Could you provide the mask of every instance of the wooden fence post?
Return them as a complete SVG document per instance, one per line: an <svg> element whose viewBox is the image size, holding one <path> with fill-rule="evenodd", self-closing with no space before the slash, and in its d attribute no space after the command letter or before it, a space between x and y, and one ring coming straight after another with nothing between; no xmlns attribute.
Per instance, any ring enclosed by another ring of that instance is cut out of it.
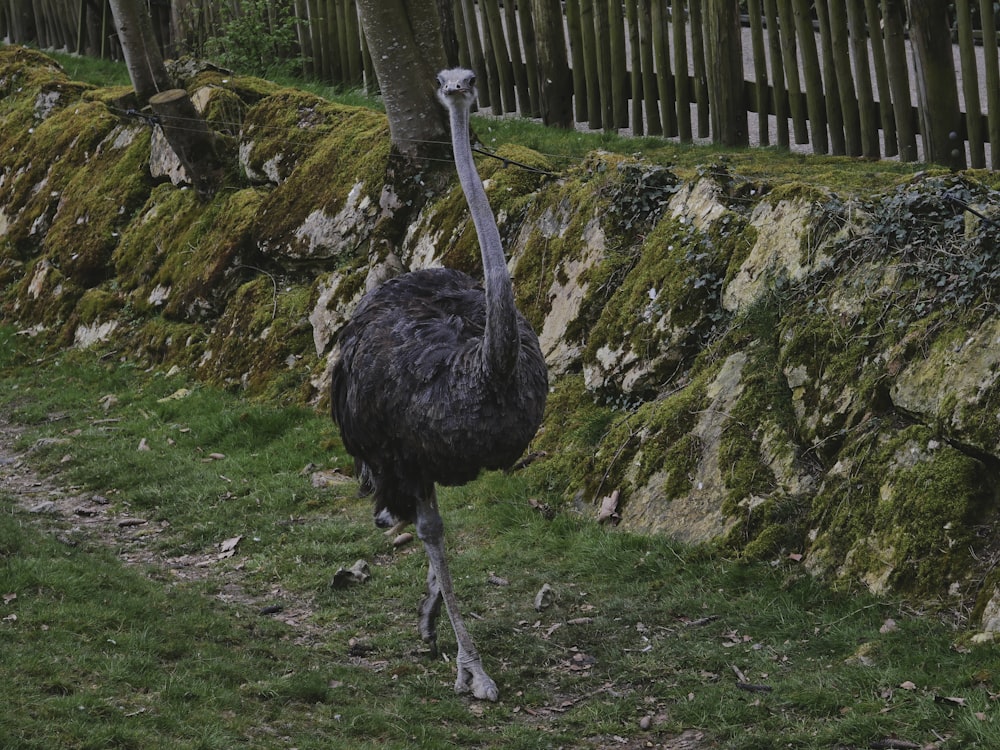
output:
<svg viewBox="0 0 1000 750"><path fill-rule="evenodd" d="M980 78L977 71L975 45L972 24L970 0L956 0L957 29L963 82L963 94L965 105L966 136L969 144L971 167L976 168L985 168L985 155L983 125L979 87Z"/></svg>
<svg viewBox="0 0 1000 750"><path fill-rule="evenodd" d="M857 91L861 144L861 155L866 158L873 159L879 158L880 152L878 133L879 122L874 100L871 79L872 74L868 50L868 41L862 0L848 0L848 33L857 76Z"/></svg>
<svg viewBox="0 0 1000 750"><path fill-rule="evenodd" d="M768 44L770 56L773 86L773 105L777 123L777 131L778 145L786 148L790 146L788 123L789 111L788 94L785 83L782 44L782 36L784 32L779 28L777 12L777 5L775 0L764 0L766 23L768 34Z"/></svg>
<svg viewBox="0 0 1000 750"><path fill-rule="evenodd" d="M752 51L754 63L755 82L754 87L760 145L767 146L770 142L769 117L770 107L765 45L763 31L763 11L761 5L761 0L748 0L748 10L752 41Z"/></svg>
<svg viewBox="0 0 1000 750"><path fill-rule="evenodd" d="M1000 170L1000 73L997 60L997 32L996 21L992 14L993 3L989 0L980 0L981 15L983 30L983 46L985 61L985 73L988 102L988 127L991 146L991 169Z"/></svg>

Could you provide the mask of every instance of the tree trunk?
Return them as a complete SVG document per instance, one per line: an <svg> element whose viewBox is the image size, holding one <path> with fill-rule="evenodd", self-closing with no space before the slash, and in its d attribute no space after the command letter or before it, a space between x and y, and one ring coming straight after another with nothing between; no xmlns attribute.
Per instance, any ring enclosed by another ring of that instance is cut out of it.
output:
<svg viewBox="0 0 1000 750"><path fill-rule="evenodd" d="M572 102L573 84L567 59L563 27L563 17L560 0L532 0L538 67L541 112L544 124L570 129L574 124Z"/></svg>
<svg viewBox="0 0 1000 750"><path fill-rule="evenodd" d="M140 105L148 102L158 116L165 138L184 166L200 198L205 199L211 196L221 181L223 173L214 134L199 115L185 90L173 88L154 38L150 16L139 5L139 0L109 0L130 76Z"/></svg>
<svg viewBox="0 0 1000 750"><path fill-rule="evenodd" d="M442 39L446 61L449 67L457 67L461 64L459 56L459 45L455 14L453 10L453 0L436 0L437 11L441 26Z"/></svg>
<svg viewBox="0 0 1000 750"><path fill-rule="evenodd" d="M449 128L445 110L436 99L436 75L446 64L435 0L358 0L358 10L385 105L393 145L398 152L409 159L434 151L433 144L448 142Z"/></svg>
<svg viewBox="0 0 1000 750"><path fill-rule="evenodd" d="M157 117L165 138L185 169L199 198L205 201L214 194L224 175L224 166L219 154L215 135L197 112L185 89L170 89L153 95L149 100L150 106Z"/></svg>
<svg viewBox="0 0 1000 750"><path fill-rule="evenodd" d="M952 50L948 13L949 0L908 0L910 36L916 71L916 84L922 133L926 160L959 169L966 166L965 149L959 135L962 131L961 116Z"/></svg>
<svg viewBox="0 0 1000 750"><path fill-rule="evenodd" d="M148 13L138 0L109 0L129 74L139 102L144 105L155 93L173 88L166 70L154 36L151 19Z"/></svg>
<svg viewBox="0 0 1000 750"><path fill-rule="evenodd" d="M733 0L708 0L703 17L705 48L713 53L706 56L706 63L713 142L726 146L748 146L747 109L745 104L740 17L738 3Z"/></svg>

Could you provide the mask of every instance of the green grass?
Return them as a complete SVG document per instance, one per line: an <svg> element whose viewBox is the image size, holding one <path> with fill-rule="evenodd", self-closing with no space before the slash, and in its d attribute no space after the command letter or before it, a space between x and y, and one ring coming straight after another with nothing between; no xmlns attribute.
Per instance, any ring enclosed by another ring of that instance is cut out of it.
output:
<svg viewBox="0 0 1000 750"><path fill-rule="evenodd" d="M109 60L47 50L44 53L56 60L71 79L101 87L116 86L131 86L131 81L124 62L117 62Z"/></svg>
<svg viewBox="0 0 1000 750"><path fill-rule="evenodd" d="M861 748L889 737L945 748L1000 747L996 695L1000 690L1000 655L994 646L972 646L937 618L858 592L831 591L789 562L754 565L602 527L566 508L548 521L528 505L536 490L520 477L488 474L469 486L441 492L458 592L488 669L501 686L501 702L484 706L452 692L453 663L427 658L416 635L415 609L421 595L426 561L418 545L398 550L371 524L367 501L356 499L354 484L316 490L309 479L313 468L349 467L330 421L305 409L277 408L81 351L42 356L29 340L0 327L0 421L18 427L17 447L34 469L85 499L97 492L110 500L107 513L145 519L147 526L96 532L70 515L27 513L11 484L0 490L0 678L5 686L0 735L1 748L470 747L493 748L606 747L660 744L690 728L704 732L706 748ZM331 589L333 571L367 559L374 575L364 586ZM550 610L534 611L534 594L547 582L559 595ZM243 535L232 558L214 560L221 540ZM739 690L735 669L770 692ZM185 554L213 562L200 569L178 563ZM299 625L260 612L276 604ZM453 657L453 638L442 622L442 648ZM505 587L487 584L489 573L510 581ZM638 727L646 715L655 717L649 731ZM879 632L890 617L898 628Z"/></svg>

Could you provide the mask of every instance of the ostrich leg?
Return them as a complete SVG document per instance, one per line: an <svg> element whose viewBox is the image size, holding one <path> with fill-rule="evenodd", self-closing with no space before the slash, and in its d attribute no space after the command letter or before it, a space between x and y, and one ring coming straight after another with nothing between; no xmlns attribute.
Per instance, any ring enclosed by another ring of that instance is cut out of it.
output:
<svg viewBox="0 0 1000 750"><path fill-rule="evenodd" d="M429 645L431 658L436 658L438 654L436 624L441 610L442 597L433 565L428 564L427 594L421 602L419 609L419 630L422 640Z"/></svg>
<svg viewBox="0 0 1000 750"><path fill-rule="evenodd" d="M476 698L495 701L499 698L496 684L486 673L459 610L444 552L443 523L437 508L436 495L433 489L417 503L416 531L424 545L431 568L428 579L429 588L428 595L433 607L435 584L442 598L454 631L458 646L456 692L471 691ZM421 628L425 623L423 615L426 608L421 605ZM434 619L429 611L428 622L433 626ZM436 584L430 583L432 574Z"/></svg>

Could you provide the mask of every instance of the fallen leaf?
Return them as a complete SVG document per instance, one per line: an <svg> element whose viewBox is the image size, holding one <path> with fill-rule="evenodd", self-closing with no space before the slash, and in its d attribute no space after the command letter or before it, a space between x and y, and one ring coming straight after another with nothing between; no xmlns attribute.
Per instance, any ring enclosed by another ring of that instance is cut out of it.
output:
<svg viewBox="0 0 1000 750"><path fill-rule="evenodd" d="M938 703L947 703L960 706L965 706L966 702L963 697L959 697L937 696L934 697L934 701Z"/></svg>
<svg viewBox="0 0 1000 750"><path fill-rule="evenodd" d="M917 686L911 681L907 680L900 684L899 688L911 691L917 689Z"/></svg>
<svg viewBox="0 0 1000 750"><path fill-rule="evenodd" d="M557 630L562 627L563 623L555 623L548 628L542 637L547 640Z"/></svg>
<svg viewBox="0 0 1000 750"><path fill-rule="evenodd" d="M138 446L137 451L150 451L151 449L146 438L142 438Z"/></svg>
<svg viewBox="0 0 1000 750"><path fill-rule="evenodd" d="M894 632L898 630L898 626L895 620L891 618L887 618L884 622L880 629L880 633L886 634L887 633Z"/></svg>
<svg viewBox="0 0 1000 750"><path fill-rule="evenodd" d="M609 522L617 523L621 516L617 513L619 501L620 492L616 489L609 495L602 498L597 518L599 524Z"/></svg>
<svg viewBox="0 0 1000 750"><path fill-rule="evenodd" d="M9 604L13 601L17 599L17 593L9 593L3 595L3 600L4 604Z"/></svg>
<svg viewBox="0 0 1000 750"><path fill-rule="evenodd" d="M237 546L244 536L240 535L225 540L219 544L220 552L226 556L230 556L234 553Z"/></svg>
<svg viewBox="0 0 1000 750"><path fill-rule="evenodd" d="M787 558L795 562L799 562L803 559L803 555L799 553L791 553L790 553Z"/></svg>
<svg viewBox="0 0 1000 750"><path fill-rule="evenodd" d="M174 400L179 400L188 397L192 392L186 388L180 388L168 396L158 399L158 403L165 403Z"/></svg>

